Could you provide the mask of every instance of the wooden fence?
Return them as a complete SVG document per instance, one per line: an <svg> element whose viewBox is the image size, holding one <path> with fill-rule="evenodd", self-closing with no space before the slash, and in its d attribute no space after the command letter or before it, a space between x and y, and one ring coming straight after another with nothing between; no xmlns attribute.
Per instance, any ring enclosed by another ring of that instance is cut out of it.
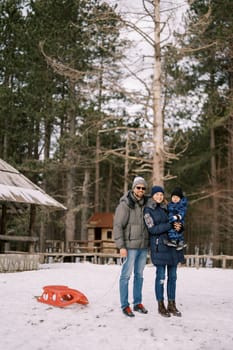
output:
<svg viewBox="0 0 233 350"><path fill-rule="evenodd" d="M29 252L7 251L3 252L6 254L0 254L0 272L11 271L18 271L35 269L39 268L39 264L47 263L66 262L81 262L86 261L98 264L120 264L121 260L119 252L115 245L114 241L110 240L80 241L78 240L70 241L68 245L68 249L65 250L65 246L64 241L58 240L46 240L46 247L44 252L31 252L35 249L29 249ZM208 254L199 255L197 250L196 254L190 255L185 255L186 262L186 266L198 268L203 267L212 267L233 268L233 256L225 255L206 255ZM21 236L20 241L26 241L33 245L38 242L36 238L22 237ZM150 256L148 255L147 263L151 264ZM0 240L6 240L6 237L0 236ZM14 236L10 239L15 240L19 238Z"/></svg>
<svg viewBox="0 0 233 350"><path fill-rule="evenodd" d="M102 240L84 241L78 240L70 241L68 245L68 249L69 250L65 251L65 246L63 241L46 240L46 247L44 255L44 259L46 262L67 261L90 261L96 263L108 263L109 260L112 263L118 263L120 260L119 250L115 247L115 242L111 240ZM185 255L186 262L186 266L199 268L200 267L215 267L215 266L224 268L231 267L233 268L233 256L225 255L209 255L205 254L199 255L199 252L197 250L196 254L190 255ZM151 263L149 255L148 257L148 263Z"/></svg>
<svg viewBox="0 0 233 350"><path fill-rule="evenodd" d="M186 266L197 267L195 268L204 267L216 267L214 266L225 268L229 267L233 268L233 256L226 255L220 254L222 255L203 255L195 254L193 255L185 255L186 261Z"/></svg>
<svg viewBox="0 0 233 350"><path fill-rule="evenodd" d="M33 253L34 253L36 249L35 250L36 245L39 240L39 238L37 237L28 236L10 235L1 235L0 233L0 243L3 242L4 246L4 253L11 253L10 247L10 243L13 242L20 242L27 243L28 245L28 252L32 254Z"/></svg>
<svg viewBox="0 0 233 350"><path fill-rule="evenodd" d="M39 269L40 257L38 254L32 254L26 253L28 254L0 254L0 272L15 272L20 271L37 270Z"/></svg>
<svg viewBox="0 0 233 350"><path fill-rule="evenodd" d="M46 263L63 262L84 262L88 261L97 264L120 264L121 259L120 258L120 254L112 254L97 252L89 253L91 252L82 252L78 253L44 253L40 255L44 256L40 259ZM188 267L193 267L198 268L203 267L209 268L216 267L229 268L233 268L233 256L223 255L218 255L214 256L210 255L185 255L185 259L186 261L185 265ZM150 256L148 255L147 263L151 264Z"/></svg>

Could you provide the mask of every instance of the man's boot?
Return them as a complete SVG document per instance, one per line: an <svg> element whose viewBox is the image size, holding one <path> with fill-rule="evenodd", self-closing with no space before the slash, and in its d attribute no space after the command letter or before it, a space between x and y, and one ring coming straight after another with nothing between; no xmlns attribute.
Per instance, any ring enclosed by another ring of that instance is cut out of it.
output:
<svg viewBox="0 0 233 350"><path fill-rule="evenodd" d="M160 315L165 317L169 317L171 316L170 314L166 308L164 304L164 301L159 301L158 304L158 311Z"/></svg>
<svg viewBox="0 0 233 350"><path fill-rule="evenodd" d="M168 312L172 314L174 316L176 316L181 317L182 315L180 311L176 308L176 304L174 300L169 300L168 302L168 306L167 308Z"/></svg>

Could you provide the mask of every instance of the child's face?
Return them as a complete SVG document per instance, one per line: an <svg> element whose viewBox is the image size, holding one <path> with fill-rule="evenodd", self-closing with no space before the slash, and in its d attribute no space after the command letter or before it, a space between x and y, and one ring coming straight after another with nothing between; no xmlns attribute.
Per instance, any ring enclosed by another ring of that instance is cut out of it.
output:
<svg viewBox="0 0 233 350"><path fill-rule="evenodd" d="M180 197L176 195L174 195L171 197L171 201L174 203L178 203L180 201Z"/></svg>

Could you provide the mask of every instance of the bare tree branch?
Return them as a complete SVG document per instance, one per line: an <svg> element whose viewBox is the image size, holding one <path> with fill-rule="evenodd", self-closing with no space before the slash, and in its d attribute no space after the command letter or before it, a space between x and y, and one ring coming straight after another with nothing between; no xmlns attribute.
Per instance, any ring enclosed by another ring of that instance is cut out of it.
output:
<svg viewBox="0 0 233 350"><path fill-rule="evenodd" d="M70 67L67 65L65 65L54 58L52 58L46 55L44 49L44 41L42 41L39 43L39 47L48 65L58 74L71 80L71 81L76 82L82 78L87 74L87 72L79 71Z"/></svg>

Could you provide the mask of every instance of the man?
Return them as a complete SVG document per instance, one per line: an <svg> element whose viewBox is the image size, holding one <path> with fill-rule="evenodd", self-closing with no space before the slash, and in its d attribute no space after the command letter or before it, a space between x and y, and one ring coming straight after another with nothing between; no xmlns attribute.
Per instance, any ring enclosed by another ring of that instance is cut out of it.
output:
<svg viewBox="0 0 233 350"><path fill-rule="evenodd" d="M120 200L115 212L113 229L115 242L120 251L120 255L123 261L119 284L121 308L124 314L130 317L134 317L135 315L131 309L128 299L128 287L131 274L134 269L133 294L133 310L145 314L148 312L142 303L143 270L146 264L149 242L149 238L147 230L144 224L143 215L143 211L146 200L145 193L147 184L143 177L136 177L133 182L132 186L132 190L128 191Z"/></svg>

